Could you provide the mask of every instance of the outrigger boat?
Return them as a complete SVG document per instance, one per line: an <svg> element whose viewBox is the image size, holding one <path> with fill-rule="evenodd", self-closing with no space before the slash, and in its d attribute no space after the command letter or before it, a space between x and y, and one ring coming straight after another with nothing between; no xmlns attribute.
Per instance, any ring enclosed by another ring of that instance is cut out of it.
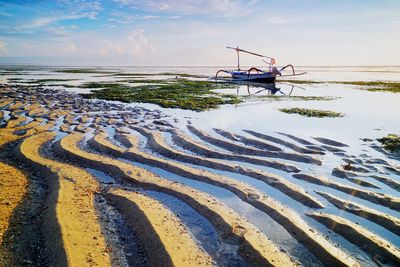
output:
<svg viewBox="0 0 400 267"><path fill-rule="evenodd" d="M289 64L279 69L275 65L275 58L270 57L262 55L241 49L237 46L236 48L232 47L226 47L229 49L234 49L237 53L237 70L219 70L216 74L215 78L217 81L218 76L221 72L225 73L230 74L234 82L235 81L255 82L262 83L271 83L275 82L277 76L296 76L305 74L307 72L300 73L296 73L292 64ZM256 67L252 67L247 70L242 70L240 67L240 55L239 57L240 52L249 54L263 58L263 61L268 64L268 70L262 70ZM287 68L291 68L293 74L286 75L281 73Z"/></svg>

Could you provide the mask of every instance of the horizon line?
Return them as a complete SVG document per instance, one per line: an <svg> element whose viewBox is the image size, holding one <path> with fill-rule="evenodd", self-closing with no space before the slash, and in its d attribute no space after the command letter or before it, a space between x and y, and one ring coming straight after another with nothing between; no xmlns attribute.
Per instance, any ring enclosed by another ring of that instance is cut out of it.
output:
<svg viewBox="0 0 400 267"><path fill-rule="evenodd" d="M6 63L0 62L0 66L29 66L52 67L179 67L198 68L202 67L203 68L227 67L234 67L234 65L111 65L101 64L95 65L91 64L85 65L81 64L77 65L72 64L66 65L41 64L29 63ZM400 65L298 65L295 67L400 67ZM245 65L241 67L266 67L263 65Z"/></svg>

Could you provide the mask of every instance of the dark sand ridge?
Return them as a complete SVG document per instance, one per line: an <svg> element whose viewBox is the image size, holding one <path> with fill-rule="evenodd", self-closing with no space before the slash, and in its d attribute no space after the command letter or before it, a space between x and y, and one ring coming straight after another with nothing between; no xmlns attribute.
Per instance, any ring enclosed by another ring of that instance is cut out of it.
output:
<svg viewBox="0 0 400 267"><path fill-rule="evenodd" d="M341 200L328 193L322 192L316 192L325 198L334 205L338 208L354 214L373 222L380 225L385 228L399 236L400 234L400 219L395 217L367 207L363 205L357 204L353 202Z"/></svg>
<svg viewBox="0 0 400 267"><path fill-rule="evenodd" d="M60 131L67 133L71 133L72 132L71 127L69 124L63 124L62 126L61 124Z"/></svg>
<svg viewBox="0 0 400 267"><path fill-rule="evenodd" d="M334 147L327 145L318 145L314 143L308 141L304 139L297 137L293 135L279 132L278 134L285 136L301 144L306 146L306 148L313 150L321 151L321 152L325 151L336 152L345 152L344 150ZM270 137L263 134L262 134L252 131L254 135L254 136L258 136L260 138L268 140Z"/></svg>
<svg viewBox="0 0 400 267"><path fill-rule="evenodd" d="M266 237L254 226L226 206L209 195L193 189L182 184L169 181L154 174L146 170L112 158L84 151L78 148L78 143L83 140L83 135L79 134L71 134L62 139L57 145L57 150L61 156L66 156L70 159L75 159L77 164L88 166L102 171L126 183L134 183L143 187L168 194L179 198L205 217L219 230L223 238L232 238L239 239L239 251L241 255L249 264L262 265L275 265L290 266L295 265L287 254L283 253ZM346 255L342 261L353 264L354 261ZM115 147L115 150L122 152L121 148Z"/></svg>
<svg viewBox="0 0 400 267"><path fill-rule="evenodd" d="M381 164L389 166L391 165L386 161L381 159L365 159L369 157L370 156L364 153L365 154L358 155L360 156L358 158L354 156L349 156L345 157L342 159L344 162L356 165L351 167L355 167L351 169L356 169L357 171L364 172L369 172L370 169L368 168L375 167L367 163L373 161L373 164ZM375 168L374 171L376 171Z"/></svg>
<svg viewBox="0 0 400 267"><path fill-rule="evenodd" d="M375 158L369 158L371 159L367 159L366 158L365 163L370 164L380 164L390 166L390 163L387 161L383 159Z"/></svg>
<svg viewBox="0 0 400 267"><path fill-rule="evenodd" d="M283 140L279 138L264 134L259 133L251 130L242 130L245 132L261 139L275 143L291 149L296 152L306 154L319 154L321 155L326 154L320 150L313 150L302 147L299 146L293 143ZM224 131L221 131L220 135L222 132L224 137L228 133ZM245 138L244 141L250 140L254 140L255 139Z"/></svg>
<svg viewBox="0 0 400 267"><path fill-rule="evenodd" d="M296 154L295 153L277 152L256 149L234 144L220 139L215 138L211 136L205 132L198 129L188 124L187 127L191 133L195 135L204 141L232 152L242 154L265 157L286 159L287 160L300 162L319 165L323 163L318 159L306 155Z"/></svg>
<svg viewBox="0 0 400 267"><path fill-rule="evenodd" d="M42 109L46 111L41 104L37 103L33 103L33 104L26 105L24 108L24 110L29 111L33 110Z"/></svg>
<svg viewBox="0 0 400 267"><path fill-rule="evenodd" d="M344 170L342 166L338 166L340 167L335 167L332 171L332 175L339 178L348 180L349 181L358 185L365 187L376 188L381 189L378 186L370 182L361 179L355 177L361 177L361 176L354 173L353 174L355 175L349 175L348 176L347 171Z"/></svg>
<svg viewBox="0 0 400 267"><path fill-rule="evenodd" d="M394 210L400 211L400 198L385 194L369 191L362 189L360 189L336 182L322 176L316 176L305 174L299 173L301 174L293 174L292 176L297 179L303 180L311 183L324 186L338 190L348 194L354 196L370 201L370 202L382 205Z"/></svg>
<svg viewBox="0 0 400 267"><path fill-rule="evenodd" d="M94 206L94 194L99 190L99 186L94 178L85 171L79 168L42 157L39 152L40 147L54 138L57 134L46 132L26 138L19 147L20 155L41 171L44 175L50 191L47 201L47 211L45 215L45 225L42 227L45 233L46 245L51 253L49 260L50 264L58 265L81 266L87 265L106 266L111 266L109 254L107 252L107 247Z"/></svg>
<svg viewBox="0 0 400 267"><path fill-rule="evenodd" d="M348 147L348 145L337 141L326 138L318 137L311 137L321 143L331 146L340 147Z"/></svg>
<svg viewBox="0 0 400 267"><path fill-rule="evenodd" d="M277 151L281 152L284 150L281 148L258 140L245 137L241 135L230 133L230 132L219 129L214 128L213 130L217 133L224 137L233 141L239 142L244 144L247 146L251 146L259 149L263 149L271 151Z"/></svg>
<svg viewBox="0 0 400 267"><path fill-rule="evenodd" d="M366 179L372 178L381 182L398 191L400 183L391 178L382 176L380 175L370 175L371 171L369 169L358 166L356 164L351 166L351 170L346 170L341 166L336 168L332 170L332 175L335 175L336 177L348 179L355 179L355 177ZM383 167L388 171L392 172L395 167L389 164L383 164L384 166ZM361 162L362 165L368 167L367 165ZM379 172L380 174L384 174L384 172ZM373 171L377 172L379 171L375 170Z"/></svg>
<svg viewBox="0 0 400 267"><path fill-rule="evenodd" d="M388 265L399 266L400 262L400 251L394 246L390 243L384 239L372 233L366 229L348 220L335 215L328 214L324 213L313 213L308 215L318 221L326 225L330 229L339 234L349 241L353 243L371 254L373 259L378 259L381 263L390 263Z"/></svg>
<svg viewBox="0 0 400 267"><path fill-rule="evenodd" d="M320 146L323 150L324 149L327 151L334 153L345 153L346 151L342 149L339 149L339 148L328 145L322 145Z"/></svg>
<svg viewBox="0 0 400 267"><path fill-rule="evenodd" d="M161 262L163 266L214 266L212 258L203 251L197 244L179 218L161 203L142 193L123 190L121 189L112 189L105 194L105 197L113 203L121 213L125 215L125 220L134 231L149 254L148 261L149 266L158 266Z"/></svg>
<svg viewBox="0 0 400 267"><path fill-rule="evenodd" d="M118 157L124 157L153 166L157 166L166 170L177 173L175 169L180 168L178 174L185 177L205 181L222 187L232 192L244 201L265 212L284 227L294 237L314 254L318 258L327 264L332 264L334 261L337 264L343 264L342 259L346 256L324 238L321 234L316 231L309 231L310 228L305 221L300 218L296 213L274 200L246 185L237 181L222 176L216 175L195 169L191 168L184 168L178 164L152 156L138 150L137 145L137 138L132 135L127 137L131 144L131 148L128 150L115 146L105 139L105 134L98 134L91 140L91 144L99 150L110 154L114 154ZM252 196L248 192L256 193Z"/></svg>
<svg viewBox="0 0 400 267"><path fill-rule="evenodd" d="M46 116L48 111L48 110L44 108L41 104L37 103L33 104L31 104L24 107L24 110L28 111L28 115L29 117Z"/></svg>
<svg viewBox="0 0 400 267"><path fill-rule="evenodd" d="M23 107L25 104L19 101L14 101L16 102L12 101L14 102L9 106L8 107L7 109L11 111L12 111L23 108Z"/></svg>
<svg viewBox="0 0 400 267"><path fill-rule="evenodd" d="M9 99L4 99L6 100L1 100L0 104L0 108L3 108L13 103L13 100Z"/></svg>
<svg viewBox="0 0 400 267"><path fill-rule="evenodd" d="M308 146L315 146L315 144L306 140L290 134L279 132L277 133L284 136L285 136L303 145Z"/></svg>
<svg viewBox="0 0 400 267"><path fill-rule="evenodd" d="M83 123L87 123L91 120L90 119L87 114L83 114L85 115L80 116L78 119L79 122Z"/></svg>
<svg viewBox="0 0 400 267"><path fill-rule="evenodd" d="M365 163L370 164L381 164L385 171L392 173L396 175L400 175L400 166L395 165L397 164L392 164L385 160L376 158L374 159L368 159L363 163L365 167L366 166ZM384 154L388 157L390 158L398 161L399 159L391 154L387 152L380 147L371 146L372 148L377 149L378 149L378 151ZM385 174L384 171L383 174Z"/></svg>
<svg viewBox="0 0 400 267"><path fill-rule="evenodd" d="M369 177L374 179L385 184L390 187L394 189L395 190L400 192L400 182L398 182L395 180L391 178L378 175L371 175L367 177Z"/></svg>
<svg viewBox="0 0 400 267"><path fill-rule="evenodd" d="M400 183L395 180L391 178L378 175L367 175L345 170L344 170L342 166L341 168L336 168L332 171L332 175L336 176L336 177L345 179L351 181L354 179L356 184L357 182L355 181L360 180L354 177L358 177L366 179L372 178L387 185L388 186L396 190L396 191L400 191ZM362 180L364 183L368 183L364 180ZM378 187L375 185L371 187Z"/></svg>
<svg viewBox="0 0 400 267"><path fill-rule="evenodd" d="M278 133L280 134L287 137L292 139L296 141L301 144L305 145L308 149L320 151L327 151L335 153L340 152L338 153L343 153L346 151L333 146L325 144L321 145L316 144L303 139L292 135L283 133ZM336 142L332 140L330 140L333 142Z"/></svg>
<svg viewBox="0 0 400 267"><path fill-rule="evenodd" d="M212 150L207 146L195 141L191 139L186 135L179 131L174 130L170 131L173 141L178 145L187 150L206 157L211 158L231 160L249 163L256 165L264 166L269 167L288 172L299 172L300 170L296 166L278 162L263 158L234 154L230 152L225 152Z"/></svg>
<svg viewBox="0 0 400 267"><path fill-rule="evenodd" d="M400 166L384 166L385 170L386 170L395 174L399 176L400 176Z"/></svg>
<svg viewBox="0 0 400 267"><path fill-rule="evenodd" d="M363 160L356 159L354 160L359 160L359 164L355 161L351 161L350 159L344 158L345 159L341 159L345 162L350 163L350 166L350 170L351 168L352 172L363 173L369 173L372 171L367 168L368 167L360 166L361 164L364 165L362 161ZM345 170L343 166L339 166L335 168L334 168L332 172L333 175L333 172L337 172L338 177L340 177L340 175L342 175L348 171L346 170ZM355 164L353 165L351 165L351 164Z"/></svg>
<svg viewBox="0 0 400 267"><path fill-rule="evenodd" d="M28 115L29 116L33 118L35 117L39 117L45 115L47 111L45 109L41 108L34 108L36 109L29 110Z"/></svg>
<svg viewBox="0 0 400 267"><path fill-rule="evenodd" d="M31 122L27 124L19 126L18 126L21 122L25 122L25 119L17 123L15 122L17 119L10 118L9 122L7 123L5 128L1 128L0 137L0 146L1 146L10 142L15 141L36 133L36 132L45 131L49 129L55 125L53 124L49 124L41 125L45 120L41 118L36 118ZM21 131L26 131L22 134L15 134L15 132L19 132ZM10 122L15 121L12 123Z"/></svg>
<svg viewBox="0 0 400 267"><path fill-rule="evenodd" d="M85 126L81 124L79 125L78 125L72 128L74 128L74 131L82 133L86 133L90 131L87 126Z"/></svg>
<svg viewBox="0 0 400 267"><path fill-rule="evenodd" d="M377 172L381 174L385 174L384 172L380 170L375 166L371 164L368 164L364 162L362 163L361 164L363 168L368 170L369 171L364 171L364 173L371 172L371 171L373 172ZM359 167L360 166L356 166L358 170Z"/></svg>
<svg viewBox="0 0 400 267"><path fill-rule="evenodd" d="M9 128L13 128L26 121L27 119L27 117L18 113L21 113L21 111L17 110L13 110L15 111L11 112L10 117L11 118L7 123L6 127Z"/></svg>
<svg viewBox="0 0 400 267"><path fill-rule="evenodd" d="M68 124L69 125L78 125L80 124L78 120L77 121L76 117L70 114L66 115L64 119L64 123Z"/></svg>
<svg viewBox="0 0 400 267"><path fill-rule="evenodd" d="M131 127L145 136L148 140L148 145L154 150L164 156L184 162L207 167L219 170L242 174L262 181L286 194L293 199L298 201L307 206L314 208L319 208L323 207L321 203L318 200L307 193L300 187L290 182L279 176L255 169L242 167L216 160L192 155L178 151L166 145L160 133L154 132L138 127ZM126 140L123 144L128 144L132 147L131 141L135 141L128 136L121 136Z"/></svg>

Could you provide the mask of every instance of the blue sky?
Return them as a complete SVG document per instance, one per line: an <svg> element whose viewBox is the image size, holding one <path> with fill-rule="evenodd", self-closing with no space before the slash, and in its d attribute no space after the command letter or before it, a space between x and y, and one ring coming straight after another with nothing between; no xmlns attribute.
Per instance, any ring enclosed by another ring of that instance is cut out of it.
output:
<svg viewBox="0 0 400 267"><path fill-rule="evenodd" d="M28 0L0 1L0 62L11 62L41 63L59 65L67 64L86 65L235 65L235 54L224 47L228 45L237 46L275 57L278 64L293 63L299 65L400 65L400 0L347 0L333 1L291 0L161 0L157 1L123 0L94 1L72 0L34 1ZM260 64L259 59L243 56L243 64Z"/></svg>

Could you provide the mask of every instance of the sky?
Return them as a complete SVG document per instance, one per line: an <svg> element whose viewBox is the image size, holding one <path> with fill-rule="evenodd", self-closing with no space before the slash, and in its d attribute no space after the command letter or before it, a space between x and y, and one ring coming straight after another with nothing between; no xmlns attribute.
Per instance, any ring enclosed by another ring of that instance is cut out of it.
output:
<svg viewBox="0 0 400 267"><path fill-rule="evenodd" d="M276 58L277 65L292 63L304 66L313 66L400 65L400 0L250 0L88 0L20 0L8 1L0 0L0 63L17 63L63 65L103 65L194 66L198 65L207 66L236 65L236 53L224 47L238 45L242 48ZM241 59L243 65L262 65L259 58L243 55Z"/></svg>

